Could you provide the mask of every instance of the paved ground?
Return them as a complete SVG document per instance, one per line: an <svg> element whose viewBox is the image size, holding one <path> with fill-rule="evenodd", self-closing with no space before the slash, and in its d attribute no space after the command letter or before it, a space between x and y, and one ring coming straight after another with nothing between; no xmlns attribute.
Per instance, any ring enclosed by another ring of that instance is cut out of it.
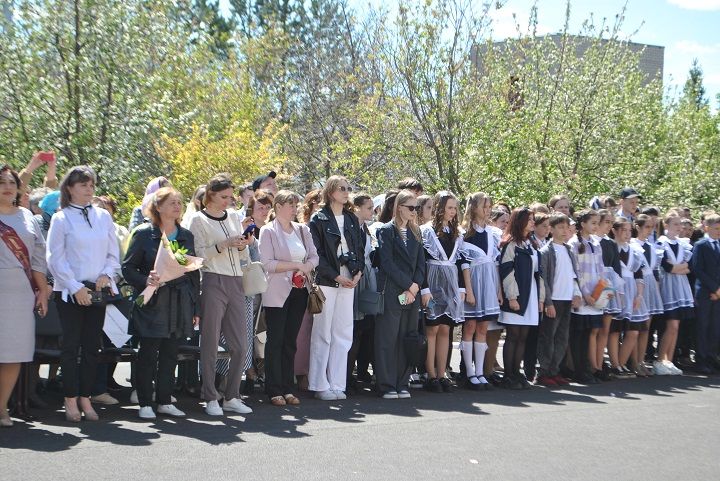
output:
<svg viewBox="0 0 720 481"><path fill-rule="evenodd" d="M264 479L346 479L649 480L720 480L720 377L692 377L688 376L618 381L590 387L574 386L561 390L471 392L458 389L454 394L436 394L414 391L412 400L383 400L364 392L345 401L323 402L303 397L301 407L272 408L259 394L250 399L255 412L247 417L208 418L195 398L180 398L179 406L190 415L184 420L159 419L150 423L137 420L137 406L123 405L100 409L100 423L66 424L60 410L38 411L38 421L0 430L0 480L129 479ZM119 396L127 402L128 391Z"/></svg>

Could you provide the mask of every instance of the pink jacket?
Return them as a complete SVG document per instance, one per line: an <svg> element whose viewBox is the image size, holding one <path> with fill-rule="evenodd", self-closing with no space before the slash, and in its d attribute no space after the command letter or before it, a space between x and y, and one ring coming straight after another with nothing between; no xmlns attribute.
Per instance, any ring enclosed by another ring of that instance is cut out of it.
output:
<svg viewBox="0 0 720 481"><path fill-rule="evenodd" d="M260 229L259 244L260 257L264 268L268 275L268 289L262 296L264 307L282 307L290 293L292 286L291 279L294 271L280 272L275 272L278 262L291 262L290 254L281 225L277 220L274 220ZM293 222L293 227L305 245L306 251L306 261L317 267L319 259L309 228L305 225Z"/></svg>

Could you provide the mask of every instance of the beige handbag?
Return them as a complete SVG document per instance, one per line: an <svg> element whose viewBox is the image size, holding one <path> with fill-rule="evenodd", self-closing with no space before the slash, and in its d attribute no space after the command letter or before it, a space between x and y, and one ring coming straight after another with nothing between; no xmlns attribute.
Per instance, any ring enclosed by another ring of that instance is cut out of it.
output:
<svg viewBox="0 0 720 481"><path fill-rule="evenodd" d="M251 297L266 292L268 287L268 283L264 268L261 262L251 262L242 267L242 282L245 296Z"/></svg>

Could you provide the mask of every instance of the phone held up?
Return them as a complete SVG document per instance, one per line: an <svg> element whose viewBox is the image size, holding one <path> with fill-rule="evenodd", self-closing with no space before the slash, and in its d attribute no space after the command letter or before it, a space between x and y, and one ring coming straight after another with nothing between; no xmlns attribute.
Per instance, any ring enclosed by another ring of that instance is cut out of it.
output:
<svg viewBox="0 0 720 481"><path fill-rule="evenodd" d="M54 152L50 151L43 151L38 154L38 159L43 162L46 163L50 162L55 161L56 157Z"/></svg>

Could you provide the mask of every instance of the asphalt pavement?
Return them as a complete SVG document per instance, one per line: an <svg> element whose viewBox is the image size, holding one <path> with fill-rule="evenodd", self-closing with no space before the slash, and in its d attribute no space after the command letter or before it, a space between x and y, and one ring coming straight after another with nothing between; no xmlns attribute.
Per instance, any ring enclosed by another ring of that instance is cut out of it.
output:
<svg viewBox="0 0 720 481"><path fill-rule="evenodd" d="M527 391L505 391L473 392L459 389L449 395L413 390L411 400L382 400L366 390L343 401L324 402L301 395L301 406L272 407L260 392L249 398L254 414L214 418L206 416L198 399L181 397L177 405L189 414L186 419L157 418L153 423L137 419L137 407L128 404L129 390L120 392L121 405L98 408L100 422L66 423L60 408L61 395L51 398L53 408L34 412L38 418L32 422L17 422L13 428L0 429L0 480L160 480L221 479L262 480L360 479L417 480L435 479L550 480L720 480L720 377L683 376L614 381L594 386L572 385L560 390L537 387Z"/></svg>

